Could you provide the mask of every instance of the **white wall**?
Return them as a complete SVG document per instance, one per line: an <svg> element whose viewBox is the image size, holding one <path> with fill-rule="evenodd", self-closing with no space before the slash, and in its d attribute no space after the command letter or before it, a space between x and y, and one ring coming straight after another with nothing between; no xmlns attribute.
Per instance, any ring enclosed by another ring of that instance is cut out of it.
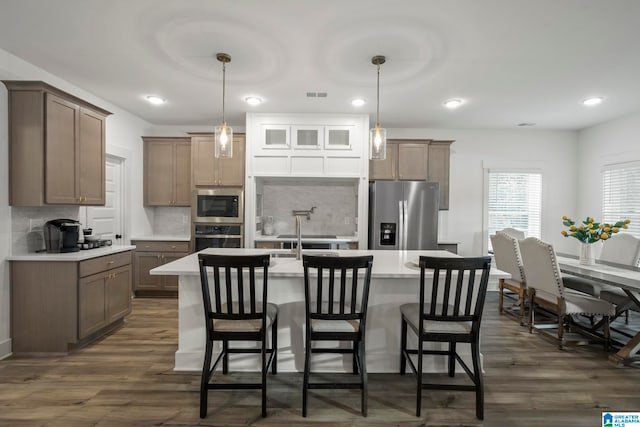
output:
<svg viewBox="0 0 640 427"><path fill-rule="evenodd" d="M636 161L640 161L640 145L638 141L640 133L640 112L583 130L579 134L579 146L578 157L581 167L579 171L578 180L580 184L576 214L576 218L583 218L591 215L597 219L602 219L602 188L601 173L603 165ZM630 227L640 227L640 224L630 224Z"/></svg>
<svg viewBox="0 0 640 427"><path fill-rule="evenodd" d="M441 212L439 228L439 241L459 241L459 253L464 256L483 255L483 227L484 203L483 164L495 167L534 165L540 167L543 175L542 226L542 239L553 243L560 252L577 252L577 247L559 234L562 229L561 216L574 212L577 201L575 190L577 161L573 158L577 147L577 133L567 131L507 130L407 129L388 129L388 139L422 139L455 140L451 147L450 176L450 210Z"/></svg>
<svg viewBox="0 0 640 427"><path fill-rule="evenodd" d="M142 156L143 152L141 136L153 133L153 126L123 110L79 88L0 49L0 80L41 80L89 102L104 108L114 113L107 118L106 143L106 151L124 158L129 181L125 198L127 212L125 230L139 234L152 232L153 211L142 207ZM3 260L11 254L12 231L11 208L8 204L8 103L6 86L0 84L0 258L0 359L10 354L10 290L9 263ZM46 208L40 208L44 211L42 218L46 217Z"/></svg>

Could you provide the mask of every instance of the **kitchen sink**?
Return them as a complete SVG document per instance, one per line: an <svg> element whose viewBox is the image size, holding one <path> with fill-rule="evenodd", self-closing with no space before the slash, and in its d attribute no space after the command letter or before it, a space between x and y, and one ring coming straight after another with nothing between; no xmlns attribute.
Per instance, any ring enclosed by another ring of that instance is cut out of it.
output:
<svg viewBox="0 0 640 427"><path fill-rule="evenodd" d="M302 233L301 238L309 239L311 238L324 239L335 239L338 237L335 235L311 234L303 234ZM277 236L277 238L297 238L297 236L293 234L282 234Z"/></svg>

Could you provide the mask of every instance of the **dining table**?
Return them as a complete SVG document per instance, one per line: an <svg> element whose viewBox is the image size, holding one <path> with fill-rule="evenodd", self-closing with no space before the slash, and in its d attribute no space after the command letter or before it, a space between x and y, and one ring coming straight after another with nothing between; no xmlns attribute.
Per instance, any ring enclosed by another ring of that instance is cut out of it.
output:
<svg viewBox="0 0 640 427"><path fill-rule="evenodd" d="M626 293L631 301L635 304L636 308L640 311L640 301L637 294L640 293L640 268L632 266L625 265L596 260L593 264L581 264L578 258L565 254L556 254L557 260L561 272L592 280L596 282L617 287ZM640 331L638 331L629 341L614 354L609 356L609 360L614 363L622 365L629 365L640 366Z"/></svg>

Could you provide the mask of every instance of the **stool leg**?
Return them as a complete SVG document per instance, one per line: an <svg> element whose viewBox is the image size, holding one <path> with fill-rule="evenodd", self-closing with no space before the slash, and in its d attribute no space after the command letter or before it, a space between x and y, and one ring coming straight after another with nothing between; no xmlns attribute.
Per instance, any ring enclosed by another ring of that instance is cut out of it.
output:
<svg viewBox="0 0 640 427"><path fill-rule="evenodd" d="M484 414L484 398L483 381L482 372L480 366L480 359L479 344L477 341L471 343L474 379L476 387L476 416L479 420L483 420Z"/></svg>
<svg viewBox="0 0 640 427"><path fill-rule="evenodd" d="M261 377L262 409L262 418L266 417L267 413L266 408L266 400L267 388L266 379L268 368L268 362L266 348L266 331L263 330L263 337L261 345Z"/></svg>
<svg viewBox="0 0 640 427"><path fill-rule="evenodd" d="M403 375L406 373L406 362L405 353L407 346L407 323L403 316L402 318L401 327L401 350L400 359L401 357L400 364L400 374Z"/></svg>
<svg viewBox="0 0 640 427"><path fill-rule="evenodd" d="M223 340L223 374L226 375L228 374L228 345L229 345L227 340Z"/></svg>
<svg viewBox="0 0 640 427"><path fill-rule="evenodd" d="M450 341L449 344L448 366L448 374L451 378L455 376L455 367L456 359L455 361L456 346L456 342L454 341Z"/></svg>
<svg viewBox="0 0 640 427"><path fill-rule="evenodd" d="M365 344L364 339L359 347L360 347L359 362L360 362L359 366L361 378L362 388L361 400L362 414L365 417L367 417L368 409L368 378L366 364L366 359Z"/></svg>
<svg viewBox="0 0 640 427"><path fill-rule="evenodd" d="M213 346L213 341L207 338L205 353L201 377L200 396L200 418L205 418L207 413L208 397L208 385L210 380L211 374L211 362Z"/></svg>
<svg viewBox="0 0 640 427"><path fill-rule="evenodd" d="M273 353L272 366L272 373L273 375L277 374L277 337L278 333L277 322L277 317L276 317L273 322L272 327L272 349Z"/></svg>
<svg viewBox="0 0 640 427"><path fill-rule="evenodd" d="M305 345L305 363L303 381L303 391L302 412L302 416L305 417L307 416L308 386L309 382L310 366L311 344L310 336L310 332L307 328L306 334Z"/></svg>
<svg viewBox="0 0 640 427"><path fill-rule="evenodd" d="M353 341L353 349L352 366L352 370L353 374L358 374L358 366L357 359L359 352L359 345L358 341Z"/></svg>
<svg viewBox="0 0 640 427"><path fill-rule="evenodd" d="M422 387L422 378L423 356L423 342L421 338L422 337L418 337L418 359L417 376L416 380L417 384L416 403L416 416L420 418L421 412Z"/></svg>

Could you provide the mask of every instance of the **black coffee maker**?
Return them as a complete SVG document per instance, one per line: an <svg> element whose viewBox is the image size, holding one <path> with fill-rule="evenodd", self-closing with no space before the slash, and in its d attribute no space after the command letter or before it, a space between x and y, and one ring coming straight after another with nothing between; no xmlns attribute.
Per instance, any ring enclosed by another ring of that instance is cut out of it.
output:
<svg viewBox="0 0 640 427"><path fill-rule="evenodd" d="M54 219L46 222L44 228L44 236L46 251L48 253L57 253L74 252L79 251L78 245L80 225L79 221L68 219Z"/></svg>

